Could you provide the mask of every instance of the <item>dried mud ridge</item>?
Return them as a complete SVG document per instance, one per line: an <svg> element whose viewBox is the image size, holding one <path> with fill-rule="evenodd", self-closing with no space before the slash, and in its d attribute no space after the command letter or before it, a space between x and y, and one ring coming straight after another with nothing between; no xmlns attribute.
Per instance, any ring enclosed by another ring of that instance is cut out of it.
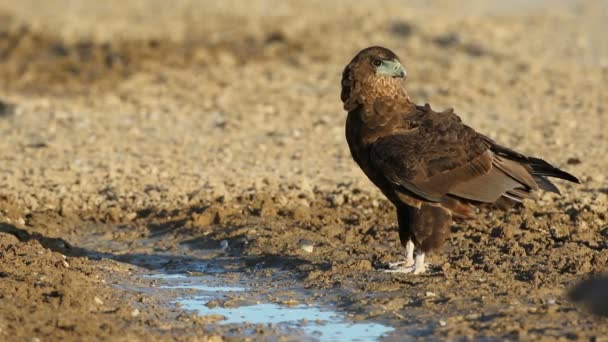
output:
<svg viewBox="0 0 608 342"><path fill-rule="evenodd" d="M188 41L176 42L165 39L131 40L120 40L102 43L92 40L84 40L69 42L51 34L34 31L27 27L17 29L0 30L0 86L30 93L43 92L49 94L62 92L83 93L110 88L139 72L153 70L159 66L166 68L202 68L217 64L228 65L241 65L262 59L275 58L280 55L299 54L304 49L299 43L290 41L279 31L267 33L263 36L238 36L231 40L224 40L217 42L207 40L203 34ZM92 89L83 88L91 85Z"/></svg>
<svg viewBox="0 0 608 342"><path fill-rule="evenodd" d="M123 328L135 337L162 332L161 324L169 324L168 333L182 337L193 332L212 334L222 330L205 322L196 323L195 315L181 313L170 323L158 323L175 315L171 310L146 303L146 307L134 312L145 298L114 289L104 281L108 271L117 273L115 280L131 275L130 254L153 256L158 251L178 254L185 246L195 249L217 249L223 240L228 241L227 255L239 258L262 276L277 270L287 271L291 276L282 278L283 285L313 289L359 320L370 319L388 324L409 335L442 338L453 336L481 336L507 338L557 337L586 338L597 336L599 329L586 330L597 319L584 313L566 298L568 288L578 279L603 270L608 260L607 227L596 227L604 222L606 215L585 205L563 205L550 199L544 206L520 208L504 213L482 209L477 220L455 224L448 248L443 254L432 257L432 272L422 276L397 276L380 272L387 262L402 258L390 205L384 201L377 202L354 188L335 193L317 193L309 206L280 203L280 196L254 193L244 195L229 203L215 201L188 208L157 212L151 209L141 211L131 220L112 220L114 216L95 213L67 218L55 212L25 214L24 221L0 225L2 246L2 294L7 303L3 332L27 337L32 332L44 337L79 336L111 336ZM0 203L3 217L20 217L21 213L6 198ZM77 243L90 244L91 238L100 241L98 251L79 248ZM312 253L305 251L299 243L304 236L315 246ZM31 306L36 320L21 316L23 304ZM137 240L154 239L153 245L142 249ZM117 264L106 259L98 260L100 255L127 263ZM113 248L113 242L133 247ZM114 324L117 318L124 322L120 328ZM178 258L166 263L180 263Z"/></svg>

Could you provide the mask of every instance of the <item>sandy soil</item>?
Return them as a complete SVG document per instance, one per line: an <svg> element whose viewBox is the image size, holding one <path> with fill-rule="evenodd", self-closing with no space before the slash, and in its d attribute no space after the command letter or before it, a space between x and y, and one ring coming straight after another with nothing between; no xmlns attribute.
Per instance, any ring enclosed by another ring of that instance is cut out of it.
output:
<svg viewBox="0 0 608 342"><path fill-rule="evenodd" d="M15 337L20 340L158 339L205 340L226 336L225 328L197 320L193 314L161 304L119 287L144 267L132 255L183 254L184 244L199 249L216 248L227 239L231 257L260 262L293 275L284 284L312 289L358 319L369 319L394 326L398 333L420 338L599 339L608 335L608 322L569 301L567 291L580 279L608 271L608 158L608 56L606 4L600 1L517 2L507 6L500 2L400 1L321 2L227 1L202 4L185 0L172 4L159 0L102 2L58 0L47 2L22 0L0 2L0 306L0 339ZM559 184L564 196L542 194L538 201L505 213L483 208L476 220L456 223L449 244L441 254L432 256L433 271L423 276L391 275L376 270L401 257L392 209L352 162L343 135L344 115L339 98L341 69L359 49L374 44L390 47L405 60L411 97L439 109L452 106L470 126L515 149L544 158L578 176L583 185ZM303 238L315 244L310 254L299 247ZM253 336L264 337L277 332L260 329Z"/></svg>

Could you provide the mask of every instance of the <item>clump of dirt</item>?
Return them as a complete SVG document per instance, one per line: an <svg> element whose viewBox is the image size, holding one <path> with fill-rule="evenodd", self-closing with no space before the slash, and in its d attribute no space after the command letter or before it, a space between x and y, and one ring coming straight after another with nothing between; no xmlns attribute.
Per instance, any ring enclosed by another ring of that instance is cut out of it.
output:
<svg viewBox="0 0 608 342"><path fill-rule="evenodd" d="M70 257L42 245L36 238L26 233L21 234L4 224L0 224L0 268L2 306L2 318L0 334L5 339L23 340L40 339L106 339L121 335L125 339L141 338L146 335L147 325L152 316L140 313L132 306L125 304L127 298L117 298L105 281L106 277L98 271L100 266L109 269L108 264L101 263L96 266L84 257ZM67 249L67 244L57 239L55 248ZM118 265L111 265L114 272L127 272Z"/></svg>

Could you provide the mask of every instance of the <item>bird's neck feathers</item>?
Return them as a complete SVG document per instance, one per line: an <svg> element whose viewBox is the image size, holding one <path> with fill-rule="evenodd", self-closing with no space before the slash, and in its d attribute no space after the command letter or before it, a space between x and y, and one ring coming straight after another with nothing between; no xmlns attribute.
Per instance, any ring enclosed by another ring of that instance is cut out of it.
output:
<svg viewBox="0 0 608 342"><path fill-rule="evenodd" d="M357 102L364 108L372 108L378 100L384 101L392 103L392 106L401 111L407 111L415 109L415 105L410 98L406 91L403 79L399 78L369 76L363 79L360 84Z"/></svg>

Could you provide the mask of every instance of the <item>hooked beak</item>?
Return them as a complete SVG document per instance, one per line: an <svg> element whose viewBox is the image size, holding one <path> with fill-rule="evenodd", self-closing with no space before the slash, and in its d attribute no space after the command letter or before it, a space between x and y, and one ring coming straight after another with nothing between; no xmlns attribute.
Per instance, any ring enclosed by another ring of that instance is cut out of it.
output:
<svg viewBox="0 0 608 342"><path fill-rule="evenodd" d="M378 68L376 72L378 74L387 75L392 77L407 78L407 73L404 67L400 63L399 61L395 60L383 60L383 65Z"/></svg>

